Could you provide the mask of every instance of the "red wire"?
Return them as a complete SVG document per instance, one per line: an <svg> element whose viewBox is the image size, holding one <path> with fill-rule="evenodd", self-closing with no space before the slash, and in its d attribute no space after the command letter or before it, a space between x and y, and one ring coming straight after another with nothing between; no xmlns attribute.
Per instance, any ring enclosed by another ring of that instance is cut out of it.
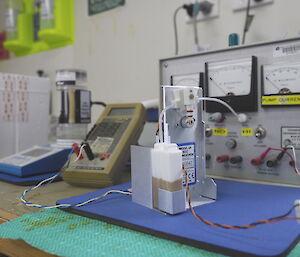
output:
<svg viewBox="0 0 300 257"><path fill-rule="evenodd" d="M295 173L298 174L296 167L296 163L294 158L293 157L289 152L285 150L280 148L275 148L269 147L261 153L258 158L261 158L259 159L263 160L271 150L276 151L278 151L283 152L287 154L291 160L292 166L294 170Z"/></svg>
<svg viewBox="0 0 300 257"><path fill-rule="evenodd" d="M294 159L292 155L290 153L283 149L277 148L270 148L270 150L279 151L286 153L291 159L293 162L294 160Z"/></svg>

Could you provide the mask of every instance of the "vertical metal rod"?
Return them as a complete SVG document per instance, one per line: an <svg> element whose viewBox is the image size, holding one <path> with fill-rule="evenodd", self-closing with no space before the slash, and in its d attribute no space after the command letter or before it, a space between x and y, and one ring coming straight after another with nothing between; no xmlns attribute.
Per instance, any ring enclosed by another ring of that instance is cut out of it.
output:
<svg viewBox="0 0 300 257"><path fill-rule="evenodd" d="M242 42L242 44L245 44L246 34L248 30L248 23L250 8L250 4L251 0L248 0L246 14L246 16L244 28Z"/></svg>

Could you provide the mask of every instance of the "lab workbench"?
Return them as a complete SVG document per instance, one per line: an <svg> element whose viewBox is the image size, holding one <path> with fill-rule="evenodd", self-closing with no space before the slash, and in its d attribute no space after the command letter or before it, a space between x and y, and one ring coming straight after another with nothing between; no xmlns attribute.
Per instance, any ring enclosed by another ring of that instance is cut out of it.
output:
<svg viewBox="0 0 300 257"><path fill-rule="evenodd" d="M26 206L21 203L20 200L21 193L29 186L21 186L15 185L0 181L0 224L8 220L12 220L18 217L28 213L40 211L40 209L32 208ZM66 196L71 196L88 192L92 191L94 189L88 188L73 187L62 181L51 184L52 185L48 187L44 187L33 193L29 196L32 201L40 203L44 203L55 204L56 200ZM4 239L0 239L0 257L1 253L5 254L9 256L31 256L35 255L42 256L54 256L41 251L29 245L21 240Z"/></svg>
<svg viewBox="0 0 300 257"><path fill-rule="evenodd" d="M75 246L84 249L88 250L90 254L85 256L103 256L101 255L92 255L100 249L107 256L151 256L148 254L153 252L160 255L169 256L203 256L208 257L224 256L219 254L210 252L189 246L159 238L125 228L117 226L101 221L90 219L72 214L59 210L48 210L30 214L29 213L40 209L29 208L21 204L19 199L21 194L26 187L15 186L0 181L0 208L12 213L19 215L27 214L0 227L0 238L23 239L30 244L47 252L51 252L60 256L79 256L79 251L75 251ZM73 187L63 182L57 182L33 192L28 195L28 200L37 203L41 203L54 204L57 200L94 191L94 189L88 188ZM6 240L0 239L0 251L12 245L19 247L24 247L24 242ZM298 245L288 256L293 257L299 256L300 245ZM25 256L23 254L10 256ZM48 245L44 243L48 240ZM60 247L60 251L56 250ZM162 246L157 248L158 245Z"/></svg>
<svg viewBox="0 0 300 257"><path fill-rule="evenodd" d="M10 256L20 256L24 257L36 255L37 256L58 256L46 253L42 241L50 241L55 246L56 234L64 234L60 243L71 244L78 235L83 236L88 236L89 240L95 239L95 245L101 249L102 254L96 255L99 256L126 256L148 256L149 252L160 254L167 249L172 249L167 256L170 256L176 252L176 255L185 256L186 253L189 256L215 257L220 255L180 244L141 233L102 222L67 213L63 211L59 210L40 211L40 209L27 207L20 203L20 195L28 186L17 186L0 181L0 209L5 210L0 212L0 217L3 217L5 228L0 226L0 253ZM71 186L62 181L54 183L47 187L41 188L27 196L29 200L36 203L41 203L54 204L56 200L75 195L83 194L95 190L91 188L84 188ZM29 234L34 234L35 230L27 231L25 227L31 227L36 225L42 230L42 235L47 234L47 240L36 239ZM73 251L69 250L70 254L65 256L72 256L76 253L78 257L83 252ZM114 244L126 244L123 246L111 247ZM120 231L128 235L120 237ZM141 244L143 244L144 253L141 253ZM23 228L27 235L21 234ZM5 220L13 220L10 222L5 223ZM164 246L159 250L158 245ZM103 239L110 237L109 241ZM69 244L69 249L73 248ZM95 256L91 254L85 256ZM3 237L3 230L5 235ZM18 231L17 233L12 231ZM22 217L16 218L18 216Z"/></svg>
<svg viewBox="0 0 300 257"><path fill-rule="evenodd" d="M53 183L49 186L40 188L35 191L31 192L28 196L32 202L39 203L55 204L58 199L69 197L89 192L94 191L92 188L76 187L70 185L62 181ZM21 193L29 186L21 186L15 185L0 181L0 209L6 210L6 211L19 216L28 213L37 211L41 210L34 208L26 206L20 202Z"/></svg>

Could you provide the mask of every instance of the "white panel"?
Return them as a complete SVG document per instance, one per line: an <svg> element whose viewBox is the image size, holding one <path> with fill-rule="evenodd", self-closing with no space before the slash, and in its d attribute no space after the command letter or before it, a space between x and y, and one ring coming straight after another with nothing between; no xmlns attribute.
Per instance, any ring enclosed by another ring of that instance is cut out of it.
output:
<svg viewBox="0 0 300 257"><path fill-rule="evenodd" d="M4 157L23 150L37 144L46 144L48 140L49 114L50 81L46 78L33 77L21 75L0 73L0 95L1 99L0 104L0 145L3 146L0 150L0 158Z"/></svg>

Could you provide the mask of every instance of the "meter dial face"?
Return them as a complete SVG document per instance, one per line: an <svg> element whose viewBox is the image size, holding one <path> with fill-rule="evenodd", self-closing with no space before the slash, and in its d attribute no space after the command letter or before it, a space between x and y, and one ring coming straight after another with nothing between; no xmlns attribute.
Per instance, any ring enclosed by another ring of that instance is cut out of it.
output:
<svg viewBox="0 0 300 257"><path fill-rule="evenodd" d="M280 95L284 95L289 94L300 93L300 63L296 63L292 64L283 64L263 65L263 87L264 95L273 95L271 94Z"/></svg>
<svg viewBox="0 0 300 257"><path fill-rule="evenodd" d="M223 61L219 61L207 62L205 65L206 84L205 82L205 95L211 97L215 97L224 101L233 107L236 111L243 112L253 112L257 111L257 57L253 56ZM208 102L205 104L207 112L228 112L228 109L217 103Z"/></svg>
<svg viewBox="0 0 300 257"><path fill-rule="evenodd" d="M252 61L252 57L241 59L228 61L208 63L208 77L207 75L208 83L208 96L213 97L236 96L247 95L251 92L251 79Z"/></svg>
<svg viewBox="0 0 300 257"><path fill-rule="evenodd" d="M200 73L191 73L193 74L179 75L172 75L171 78L171 85L178 86L176 85L183 86L192 86L199 87L200 85Z"/></svg>

